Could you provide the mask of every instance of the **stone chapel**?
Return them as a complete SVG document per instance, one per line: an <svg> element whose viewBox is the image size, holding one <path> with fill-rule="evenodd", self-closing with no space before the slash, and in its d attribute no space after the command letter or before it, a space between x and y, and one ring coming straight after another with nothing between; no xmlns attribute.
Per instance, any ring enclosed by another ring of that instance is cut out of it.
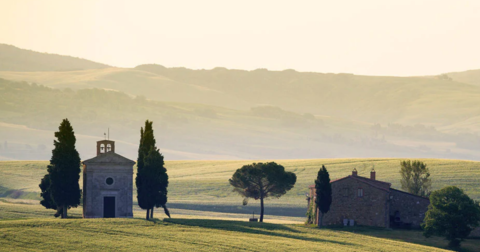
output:
<svg viewBox="0 0 480 252"><path fill-rule="evenodd" d="M115 153L115 142L110 140L97 141L97 156L82 162L83 166L83 218L129 218L133 217L132 207L133 179L133 166L135 162L120 155Z"/></svg>

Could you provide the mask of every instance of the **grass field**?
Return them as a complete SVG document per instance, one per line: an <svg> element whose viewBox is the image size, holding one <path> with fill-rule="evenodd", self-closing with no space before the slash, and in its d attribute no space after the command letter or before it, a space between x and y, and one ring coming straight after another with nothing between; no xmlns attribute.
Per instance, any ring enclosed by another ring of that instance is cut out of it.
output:
<svg viewBox="0 0 480 252"><path fill-rule="evenodd" d="M205 219L199 216L195 219L178 216L172 219L156 219L149 221L140 219L144 212L134 211L135 219L80 219L80 209L71 209L69 219L54 219L49 212L39 205L30 205L0 201L0 251L31 251L54 250L110 251L145 250L180 251L315 251L443 251L447 243L441 238L424 238L419 231L379 229L361 227L347 228L332 228L321 230L299 224L291 224L279 222L271 223L253 223L220 219ZM480 251L480 240L467 240L462 243L463 251Z"/></svg>
<svg viewBox="0 0 480 252"><path fill-rule="evenodd" d="M180 204L194 203L199 204L224 204L241 206L241 197L234 194L228 182L235 170L246 164L259 161L244 161L167 161L166 165L169 176L169 202ZM385 159L326 159L304 160L273 160L285 166L288 171L294 172L297 176L297 182L294 188L279 199L268 200L268 204L291 206L306 205L305 198L307 187L313 183L317 173L322 164L326 166L332 180L350 175L353 168L357 169L360 176L368 176L372 166L376 171L378 180L392 183L392 187L400 189L399 163L402 159ZM448 185L455 185L461 188L474 199L480 200L480 162L456 160L428 159L419 159L426 163L430 170L433 181L433 189L439 189ZM0 165L0 187L4 191L4 197L21 198L38 198L38 185L41 179L46 172L47 161L2 161ZM10 190L10 194L5 193Z"/></svg>
<svg viewBox="0 0 480 252"><path fill-rule="evenodd" d="M170 177L169 196L169 207L174 219L160 220L165 216L160 209L156 211L154 223L141 220L146 213L135 206L134 213L135 220L81 220L81 207L69 210L69 215L74 219L60 220L52 218L53 211L45 209L38 204L38 183L46 171L47 161L12 161L0 162L0 186L2 197L0 201L0 245L3 250L48 250L52 249L69 250L129 250L164 249L174 251L195 250L199 251L232 250L261 251L292 251L436 251L431 247L425 247L421 245L445 248L446 242L439 238L424 239L420 231L405 231L365 228L320 230L302 225L306 209L305 195L306 189L313 181L320 166L324 164L330 172L331 180L351 174L351 169L356 168L361 176L368 176L371 167L375 166L378 179L392 183L394 187L399 188L399 176L398 172L400 159L324 159L320 160L275 160L290 171L294 171L298 178L295 188L279 199L274 199L266 201L266 221L263 225L245 222L253 210L258 213L257 202L251 202L253 206L247 207L241 205L241 197L232 193L228 181L235 169L254 161L167 161L166 166ZM434 181L434 190L447 185L456 185L465 189L470 196L476 199L480 198L479 184L480 162L453 160L422 159L429 165ZM480 240L467 240L462 245L465 251L480 251Z"/></svg>
<svg viewBox="0 0 480 252"><path fill-rule="evenodd" d="M259 202L251 200L247 206L242 206L242 198L234 193L228 182L234 171L244 165L255 161L167 161L166 165L170 179L168 204L170 208L192 210L204 212L211 212L248 215L254 211L259 214ZM297 182L294 188L285 195L278 199L267 199L266 204L266 214L292 217L291 221L298 221L298 218L305 216L306 208L305 194L308 186L312 184L320 167L323 163L329 171L331 180L350 175L353 168L357 169L360 176L369 176L370 169L374 166L377 173L377 179L392 183L392 187L400 189L399 162L404 159L318 159L316 160L275 160L280 164L284 165L288 171L293 171L297 176ZM47 161L5 161L0 163L0 196L9 198L28 199L39 199L39 190L38 185L46 170ZM433 182L433 189L439 189L448 185L455 185L465 190L468 195L476 200L480 200L480 162L455 160L423 159L430 169Z"/></svg>
<svg viewBox="0 0 480 252"><path fill-rule="evenodd" d="M71 209L69 219L55 219L51 216L52 212L39 205L23 204L0 201L0 250L5 251L77 250L90 251L147 250L152 249L166 251L310 251L439 251L446 246L447 242L439 238L424 238L419 231L376 229L362 227L348 228L335 228L320 230L300 224L290 224L277 220L272 223L251 223L232 219L198 216L195 220L188 216L177 215L174 219L156 219L149 221L142 220L143 212L134 211L135 219L80 219L80 209ZM479 251L480 240L466 240L462 245L465 251Z"/></svg>

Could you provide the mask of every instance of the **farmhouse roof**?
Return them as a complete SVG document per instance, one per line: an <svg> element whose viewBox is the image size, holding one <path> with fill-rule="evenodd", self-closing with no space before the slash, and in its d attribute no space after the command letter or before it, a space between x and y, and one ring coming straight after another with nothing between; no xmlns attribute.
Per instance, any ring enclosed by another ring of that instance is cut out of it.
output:
<svg viewBox="0 0 480 252"><path fill-rule="evenodd" d="M334 183L340 181L351 178L360 182L368 184L372 186L381 190L389 192L391 184L391 183L380 181L358 176L354 176L350 175L345 177L334 180L333 180L329 183ZM315 186L316 185L312 185L308 187L310 188L314 188Z"/></svg>

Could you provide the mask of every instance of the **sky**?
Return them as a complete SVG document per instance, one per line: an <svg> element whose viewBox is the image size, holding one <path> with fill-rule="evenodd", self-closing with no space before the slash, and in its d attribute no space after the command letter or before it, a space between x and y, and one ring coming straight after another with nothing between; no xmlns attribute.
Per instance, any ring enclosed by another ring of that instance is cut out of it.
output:
<svg viewBox="0 0 480 252"><path fill-rule="evenodd" d="M210 69L216 67L251 70L261 68L272 70L294 69L298 71L307 71L329 73L350 73L364 75L391 75L395 76L434 75L448 72L480 69L480 0L433 0L363 0L269 1L265 0L219 1L208 0L198 1L155 1L137 0L133 1L51 0L0 0L0 42L31 50L79 57L118 67L132 67L142 64L156 63L168 67L185 67L195 69Z"/></svg>

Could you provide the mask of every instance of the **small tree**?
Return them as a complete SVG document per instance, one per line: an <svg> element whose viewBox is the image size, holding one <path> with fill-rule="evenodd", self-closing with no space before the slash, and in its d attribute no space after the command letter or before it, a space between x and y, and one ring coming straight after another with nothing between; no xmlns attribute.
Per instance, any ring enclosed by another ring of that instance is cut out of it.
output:
<svg viewBox="0 0 480 252"><path fill-rule="evenodd" d="M245 165L234 173L231 179L229 179L229 183L234 187L233 191L238 193L244 197L244 205L248 204L248 198L260 199L261 210L260 213L260 222L263 222L264 210L264 199L268 197L274 197L279 198L292 188L296 181L296 175L291 172L286 172L284 167L274 162L267 163L254 163L249 165Z"/></svg>
<svg viewBox="0 0 480 252"><path fill-rule="evenodd" d="M424 230L424 236L428 238L433 235L445 237L449 242L449 247L454 248L459 248L462 240L469 236L471 231L480 225L480 206L470 198L460 189L454 186L449 186L439 190L432 192L430 196L430 204L423 223L422 226Z"/></svg>
<svg viewBox="0 0 480 252"><path fill-rule="evenodd" d="M401 173L401 182L402 190L416 195L423 196L428 196L430 192L432 183L430 176L429 170L426 164L420 161L403 161L399 164L401 164L400 175Z"/></svg>
<svg viewBox="0 0 480 252"><path fill-rule="evenodd" d="M330 182L329 174L326 168L322 164L322 168L319 171L317 177L315 181L316 196L315 201L317 208L321 214L319 219L318 226L320 229L323 223L323 218L324 214L328 212L330 208L332 201L332 190Z"/></svg>
<svg viewBox="0 0 480 252"><path fill-rule="evenodd" d="M80 204L81 192L79 185L80 171L80 158L78 153L75 148L76 139L71 125L68 119L64 119L59 127L59 131L55 133L54 148L52 151L52 157L47 168L48 174L44 176L39 186L42 192L41 195L44 199L40 203L48 209L57 209L56 217L61 213L62 218L67 218L67 208L76 207Z"/></svg>

